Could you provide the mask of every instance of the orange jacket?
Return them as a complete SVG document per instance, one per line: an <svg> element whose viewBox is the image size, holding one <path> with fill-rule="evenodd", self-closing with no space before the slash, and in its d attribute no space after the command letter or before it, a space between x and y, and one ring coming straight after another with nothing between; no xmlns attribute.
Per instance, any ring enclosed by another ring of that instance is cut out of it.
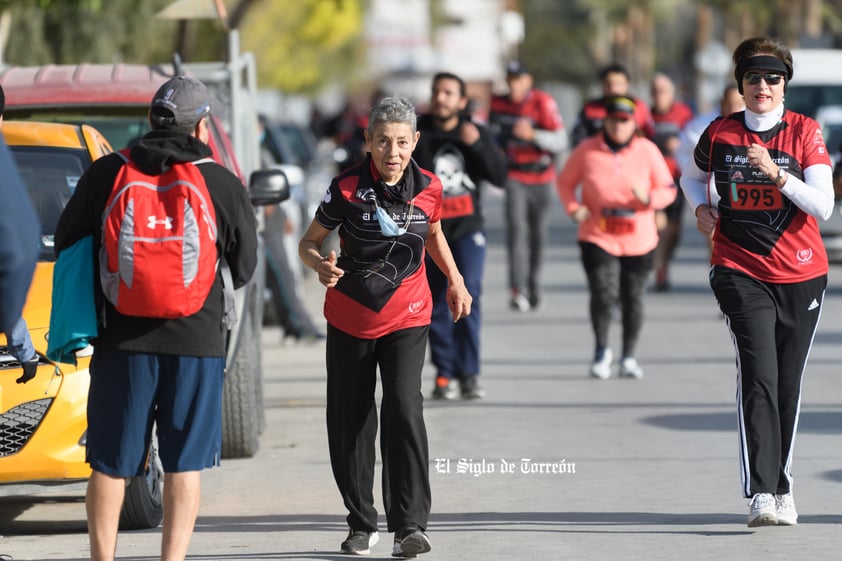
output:
<svg viewBox="0 0 842 561"><path fill-rule="evenodd" d="M565 210L570 215L583 204L590 210L590 216L579 225L578 237L580 241L593 243L614 256L633 256L646 254L657 246L658 237L653 211L666 207L675 200L677 191L670 171L660 151L652 141L642 137L634 137L629 144L617 152L610 150L601 133L585 140L575 148L557 179L556 188ZM645 205L635 198L631 188L637 181L648 186L649 204Z"/></svg>

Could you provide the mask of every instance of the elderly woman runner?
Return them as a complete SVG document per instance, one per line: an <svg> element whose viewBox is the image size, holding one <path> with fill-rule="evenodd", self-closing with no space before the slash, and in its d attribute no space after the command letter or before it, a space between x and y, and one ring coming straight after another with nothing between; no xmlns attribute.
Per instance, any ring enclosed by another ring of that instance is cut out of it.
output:
<svg viewBox="0 0 842 561"><path fill-rule="evenodd" d="M379 366L382 388L382 400L380 413L383 498L389 532L394 532L393 557L412 557L432 549L426 530L431 502L428 463L428 445L423 413L421 378L433 305L425 269L425 250L448 280L448 302L454 322L470 314L471 300L440 227L442 185L436 176L420 167L410 158L419 137L414 106L404 97L387 97L372 107L365 137L369 154L361 164L334 178L298 248L302 261L316 272L321 283L327 287L324 310L328 325L326 347L327 391L327 426L332 472L348 512L349 533L340 550L346 554L365 554L378 540L377 514L373 498L377 412L375 401L376 371ZM323 255L321 248L326 236L338 226L341 252Z"/></svg>
<svg viewBox="0 0 842 561"><path fill-rule="evenodd" d="M697 228L713 240L710 283L731 334L737 357L737 395L742 493L750 500L748 526L795 525L798 519L793 497L792 452L799 413L802 377L820 314L827 282L828 262L816 219L826 220L832 213L834 202L829 156L818 124L811 118L786 110L783 103L787 85L794 75L791 51L775 40L761 37L744 40L733 52L734 73L740 93L745 97L746 109L713 121L701 136L689 167L685 169L680 184L697 217ZM708 182L713 175L717 201L709 200Z"/></svg>

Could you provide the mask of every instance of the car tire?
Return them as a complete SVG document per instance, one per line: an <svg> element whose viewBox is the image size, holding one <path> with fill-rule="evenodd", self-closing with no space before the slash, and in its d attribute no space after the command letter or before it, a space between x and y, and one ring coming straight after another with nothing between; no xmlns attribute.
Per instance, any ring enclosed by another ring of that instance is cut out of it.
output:
<svg viewBox="0 0 842 561"><path fill-rule="evenodd" d="M257 360L255 370L256 381L255 386L258 421L258 436L263 434L267 426L264 393L262 330L265 323L265 303L261 295L265 295L267 291L266 277L268 273L268 267L265 258L262 264L259 264L255 274L260 276L255 277L255 285L252 292L251 307L253 313L252 322ZM265 255L265 241L261 235L258 249Z"/></svg>
<svg viewBox="0 0 842 561"><path fill-rule="evenodd" d="M261 333L263 328L255 330L257 343L256 346L257 361L255 391L255 396L258 425L258 436L263 434L267 424L265 407L264 386L264 382L262 366L263 363ZM262 325L262 315L260 321L258 325Z"/></svg>
<svg viewBox="0 0 842 561"><path fill-rule="evenodd" d="M263 405L259 399L263 392L258 387L262 382L260 375L260 339L255 330L253 314L250 307L246 317L241 318L242 323L238 333L237 348L232 362L226 370L223 392L222 445L222 458L242 458L254 456L259 447L260 421Z"/></svg>
<svg viewBox="0 0 842 561"><path fill-rule="evenodd" d="M157 449L157 444L153 443L150 448L146 471L144 475L129 478L126 486L124 499L119 521L119 530L137 530L155 528L159 526L163 519L163 472Z"/></svg>

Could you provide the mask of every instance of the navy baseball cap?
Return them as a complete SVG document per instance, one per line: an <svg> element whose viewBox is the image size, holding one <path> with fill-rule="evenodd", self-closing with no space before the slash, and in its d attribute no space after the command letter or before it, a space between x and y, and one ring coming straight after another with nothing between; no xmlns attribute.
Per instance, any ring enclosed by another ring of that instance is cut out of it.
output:
<svg viewBox="0 0 842 561"><path fill-rule="evenodd" d="M506 75L516 75L527 74L528 70L521 62L516 60L512 60L506 64Z"/></svg>

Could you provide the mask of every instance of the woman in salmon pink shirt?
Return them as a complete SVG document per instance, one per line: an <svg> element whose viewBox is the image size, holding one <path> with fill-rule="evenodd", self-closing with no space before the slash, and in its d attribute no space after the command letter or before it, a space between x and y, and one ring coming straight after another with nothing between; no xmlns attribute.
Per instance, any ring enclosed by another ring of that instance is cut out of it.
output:
<svg viewBox="0 0 842 561"><path fill-rule="evenodd" d="M649 140L638 135L634 118L635 102L631 98L619 96L606 99L607 116L600 133L583 141L570 156L557 180L556 187L566 212L579 226L578 237L583 265L590 293L590 315L595 338L594 358L590 368L590 376L600 379L610 378L612 371L613 354L608 345L608 333L613 309L619 300L622 311L623 333L619 376L641 379L643 372L635 357L635 349L643 323L643 296L648 278L653 268L654 253L658 240L654 212L667 206L674 200L677 192L671 174L657 146Z"/></svg>

